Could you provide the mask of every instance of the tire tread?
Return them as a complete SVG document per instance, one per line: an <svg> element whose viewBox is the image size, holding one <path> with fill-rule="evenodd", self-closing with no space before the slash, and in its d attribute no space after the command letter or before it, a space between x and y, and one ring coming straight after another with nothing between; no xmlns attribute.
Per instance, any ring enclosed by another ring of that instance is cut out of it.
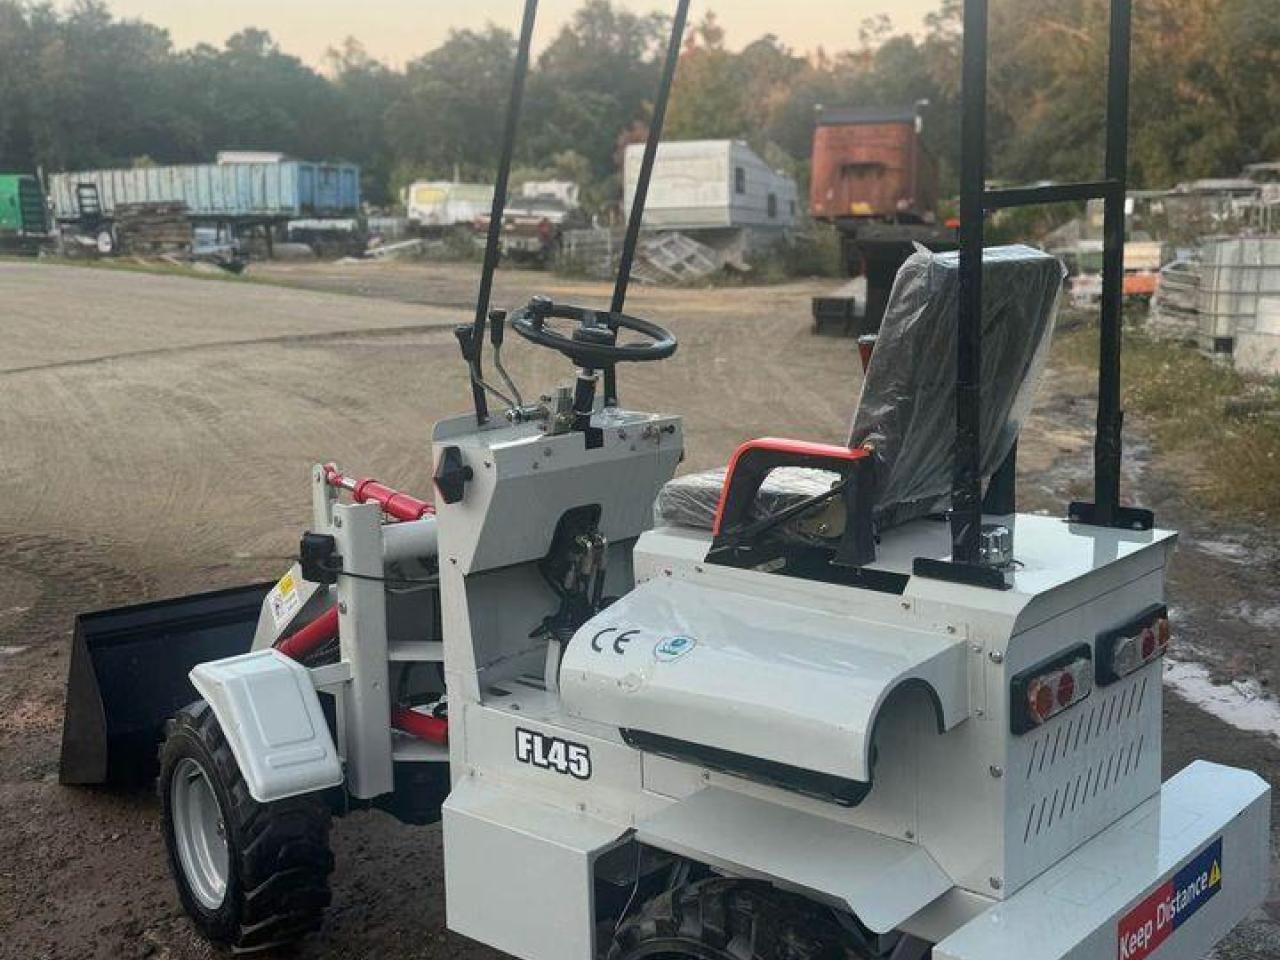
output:
<svg viewBox="0 0 1280 960"><path fill-rule="evenodd" d="M310 794L261 804L252 797L213 711L203 699L184 708L167 726L168 737L161 749L162 774L159 787L167 820L170 816L165 783L167 770L180 756L186 738L194 739L204 748L225 791L229 808L224 813L229 835L235 838L233 853L238 883L229 884L228 896L232 898L215 921L194 909L181 878L178 886L188 913L207 938L238 953L255 952L294 941L320 927L331 896L328 879L335 862L329 846L330 810L321 798ZM170 859L176 873L181 873L176 856L171 849ZM166 839L172 827L166 826Z"/></svg>

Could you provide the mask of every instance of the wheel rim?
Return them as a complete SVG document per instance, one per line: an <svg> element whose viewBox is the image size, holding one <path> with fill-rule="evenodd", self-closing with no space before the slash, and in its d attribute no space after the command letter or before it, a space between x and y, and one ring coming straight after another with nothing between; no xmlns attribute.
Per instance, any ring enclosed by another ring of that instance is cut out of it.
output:
<svg viewBox="0 0 1280 960"><path fill-rule="evenodd" d="M210 780L203 767L193 758L184 758L174 768L171 783L171 798L174 837L182 869L189 888L202 905L211 910L217 910L225 900L230 859L224 818Z"/></svg>

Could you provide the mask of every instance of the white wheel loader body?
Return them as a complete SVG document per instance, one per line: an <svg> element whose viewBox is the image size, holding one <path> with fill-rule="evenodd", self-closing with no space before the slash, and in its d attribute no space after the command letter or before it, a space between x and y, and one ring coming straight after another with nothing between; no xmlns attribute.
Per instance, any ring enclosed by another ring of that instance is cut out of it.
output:
<svg viewBox="0 0 1280 960"><path fill-rule="evenodd" d="M639 844L838 904L879 934L900 929L936 944L935 957L1022 956L1030 926L1041 925L1039 956L1058 958L1117 956L1146 899L1209 849L1232 894L1218 898L1219 884L1198 893L1205 904L1164 940L1160 957L1195 958L1266 889L1269 788L1252 774L1199 763L1162 786L1160 779L1161 663L1158 659L1089 695L1032 732L1012 734L1010 679L1078 643L1087 643L1163 600L1165 569L1176 537L1168 531L1119 531L1031 515L996 518L1015 527L1016 563L1006 592L911 576L911 558L948 551L946 525L924 518L885 535L875 568L906 578L900 594L822 583L707 563L711 534L675 526L640 535L629 553L636 587L579 628L562 651L527 642L538 611L501 602L483 585L516 582L515 557L480 543L451 544L452 530L513 532L522 520L475 516L485 504L518 502L501 494L504 482L522 491L545 463L610 497L652 490L652 474L571 446L520 458L516 475L495 472L496 487L440 509L443 609L473 611L508 641L446 630L454 791L443 811L450 926L522 958L594 957L592 896L600 862L622 846ZM460 446L478 475L505 457L502 430L436 441ZM840 780L870 785L856 804L836 796ZM547 660L558 664L558 690L547 683ZM556 479L543 476L548 498L561 496ZM473 561L492 549L495 570Z"/></svg>
<svg viewBox="0 0 1280 960"><path fill-rule="evenodd" d="M671 480L685 453L681 418L620 407L617 367L672 356L677 342L663 327L622 312L650 176L689 2L679 0L610 310L533 300L509 319L522 338L570 358L576 380L528 404L500 362L507 315L488 304L537 1L526 2L475 323L457 329L476 412L438 422L432 440L435 505L321 465L311 473L313 516L294 567L277 583L84 617L73 649L63 779L90 783L147 772L159 720L178 711L160 770L166 812L195 807L190 770L205 784L183 840L218 848L222 895L202 913L186 857L170 855L189 915L210 938L246 950L297 938L318 923L327 892L329 810L378 804L410 823L443 822L448 926L524 960L788 960L799 955L921 960L1196 960L1261 901L1268 886L1270 788L1254 774L1199 761L1161 784L1162 662L1171 637L1164 582L1175 538L1146 511L1120 505L1119 359L1129 4L1117 1L1113 19L1107 180L991 192L984 176L985 2L965 3L966 37L960 255L917 253L899 271L846 446L764 438L741 445L723 474ZM1071 504L1067 520L1016 513L1016 442L1044 363L1061 292L1061 263L1030 247L985 248L982 217L992 208L1105 197L1107 214L1095 502ZM137 680L144 648L167 658L154 690ZM506 394L486 381L481 361L486 331ZM183 707L187 671L208 702Z"/></svg>

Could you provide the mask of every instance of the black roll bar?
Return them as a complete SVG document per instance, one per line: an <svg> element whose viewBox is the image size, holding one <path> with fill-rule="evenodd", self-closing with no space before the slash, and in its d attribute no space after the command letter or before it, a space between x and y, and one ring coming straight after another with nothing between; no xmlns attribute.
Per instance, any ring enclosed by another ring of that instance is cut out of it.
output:
<svg viewBox="0 0 1280 960"><path fill-rule="evenodd" d="M528 70L533 29L539 0L525 0L521 31L514 68L511 93L507 106L499 164L490 213L485 252L470 341L470 360L473 400L478 424L483 425L489 418L487 399L482 382L483 377L481 363L486 322L491 299L493 279L500 253L500 239L510 172L513 160L515 140Z"/></svg>
<svg viewBox="0 0 1280 960"><path fill-rule="evenodd" d="M493 280L500 253L500 236L516 136L529 66L531 41L538 0L526 0L510 96L507 107L499 165L491 209L480 283L470 336L464 338L471 370L473 400L478 424L483 425L489 418L487 399L483 385L482 356L484 335L491 298ZM687 19L690 0L678 0L643 158L612 297L611 312L623 311L643 213ZM617 405L616 369L611 366L604 370L605 404L611 406Z"/></svg>
<svg viewBox="0 0 1280 960"><path fill-rule="evenodd" d="M1094 490L1094 503L1071 503L1068 518L1077 523L1148 530L1155 524L1150 511L1120 506L1120 476L1123 415L1120 392L1121 337L1127 172L1132 0L1110 0L1105 169L1104 180L996 190L986 188L986 145L988 0L965 0L963 45L958 338L957 342L956 429L950 527L953 553L949 564L917 559L914 571L921 575L1003 588L1004 577L981 565L981 532L983 508L981 464L981 385L984 218L989 211L1029 205L1102 199L1104 203L1104 252ZM1013 513L1016 446L992 480L987 506L1000 513Z"/></svg>
<svg viewBox="0 0 1280 960"><path fill-rule="evenodd" d="M689 0L679 0L673 22L658 90L629 217L611 304L611 312L623 313L631 273L657 149L665 121L665 115L677 65L688 13ZM618 406L616 367L611 365L604 370L604 402L606 406Z"/></svg>

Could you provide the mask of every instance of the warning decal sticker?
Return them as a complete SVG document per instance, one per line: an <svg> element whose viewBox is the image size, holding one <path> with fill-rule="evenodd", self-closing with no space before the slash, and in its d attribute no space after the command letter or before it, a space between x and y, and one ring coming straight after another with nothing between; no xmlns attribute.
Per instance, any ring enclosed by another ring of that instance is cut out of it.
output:
<svg viewBox="0 0 1280 960"><path fill-rule="evenodd" d="M1120 919L1118 930L1118 960L1144 960L1210 899L1220 891L1222 880L1222 841L1220 837Z"/></svg>
<svg viewBox="0 0 1280 960"><path fill-rule="evenodd" d="M268 595L268 602L277 631L283 629L301 608L302 604L292 573L286 573L277 583Z"/></svg>

